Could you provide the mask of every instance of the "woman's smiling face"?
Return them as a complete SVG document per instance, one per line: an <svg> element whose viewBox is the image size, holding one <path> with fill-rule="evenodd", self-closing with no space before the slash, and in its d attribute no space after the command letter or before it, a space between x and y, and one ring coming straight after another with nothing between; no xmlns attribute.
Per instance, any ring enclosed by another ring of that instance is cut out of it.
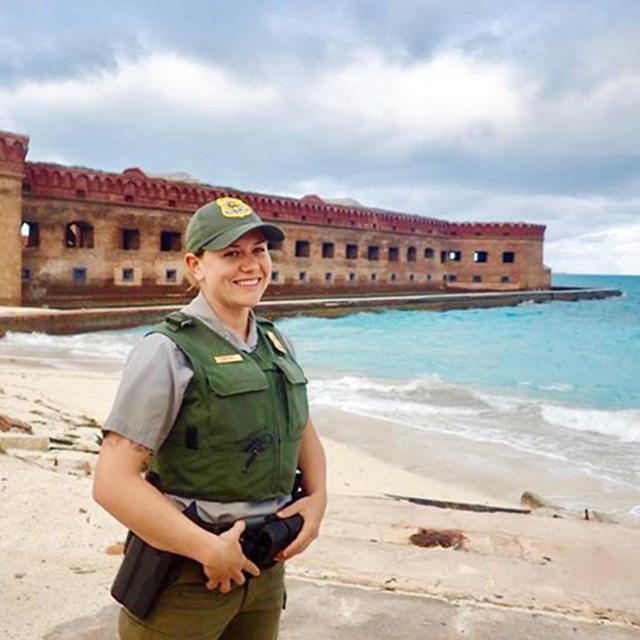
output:
<svg viewBox="0 0 640 640"><path fill-rule="evenodd" d="M265 238L261 231L257 230L248 233L237 240L230 246L220 251L204 251L201 256L187 263L193 275L197 279L204 294L216 313L221 316L247 311L258 304L269 283L272 265Z"/></svg>

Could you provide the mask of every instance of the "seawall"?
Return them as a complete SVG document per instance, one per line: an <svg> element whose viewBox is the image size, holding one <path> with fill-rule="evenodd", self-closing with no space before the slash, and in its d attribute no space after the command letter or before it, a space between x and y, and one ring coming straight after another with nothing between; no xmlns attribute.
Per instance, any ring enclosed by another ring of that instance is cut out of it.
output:
<svg viewBox="0 0 640 640"><path fill-rule="evenodd" d="M462 309L510 306L526 303L543 303L557 301L595 300L622 295L621 291L612 289L555 288L539 291L394 295L275 300L265 300L258 306L257 313L275 319L288 316L307 315L334 317L362 311L378 311L388 309L443 311ZM21 332L40 332L50 334L71 334L97 331L122 329L152 324L180 307L173 305L159 305L79 309L59 309L24 307L0 307L0 338L8 331Z"/></svg>

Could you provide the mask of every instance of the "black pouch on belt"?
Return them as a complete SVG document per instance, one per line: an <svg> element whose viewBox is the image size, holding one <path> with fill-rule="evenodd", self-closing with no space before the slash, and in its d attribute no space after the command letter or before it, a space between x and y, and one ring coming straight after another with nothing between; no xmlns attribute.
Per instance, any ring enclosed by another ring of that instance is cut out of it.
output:
<svg viewBox="0 0 640 640"><path fill-rule="evenodd" d="M171 552L159 550L150 545L130 531L125 546L125 555L117 573L111 589L111 595L131 613L142 619L149 615L161 593L165 589L177 579L184 557ZM183 513L192 520L197 521L197 512L195 503L191 503ZM153 478L146 478L153 483Z"/></svg>
<svg viewBox="0 0 640 640"><path fill-rule="evenodd" d="M123 561L114 580L111 590L111 595L130 612L140 618L148 617L160 594L177 576L183 557L173 553L156 549L135 535L131 533Z"/></svg>

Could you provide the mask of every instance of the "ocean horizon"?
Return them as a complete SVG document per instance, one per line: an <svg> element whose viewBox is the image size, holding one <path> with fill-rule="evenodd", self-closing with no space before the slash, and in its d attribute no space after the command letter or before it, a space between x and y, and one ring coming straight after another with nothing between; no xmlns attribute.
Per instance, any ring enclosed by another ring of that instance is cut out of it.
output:
<svg viewBox="0 0 640 640"><path fill-rule="evenodd" d="M297 317L278 320L278 325L291 340L308 375L311 404L314 409L332 408L361 416L376 418L426 434L450 434L469 444L495 444L521 457L557 465L597 483L598 491L585 497L566 495L561 486L553 497L572 508L591 507L640 518L640 384L640 276L618 276L554 274L553 286L605 287L623 290L623 296L599 300L522 304L517 306L440 312L391 310L379 312L360 312L338 318ZM19 357L60 368L104 367L121 368L132 345L145 333L142 328L67 336L9 333L0 340L0 356Z"/></svg>

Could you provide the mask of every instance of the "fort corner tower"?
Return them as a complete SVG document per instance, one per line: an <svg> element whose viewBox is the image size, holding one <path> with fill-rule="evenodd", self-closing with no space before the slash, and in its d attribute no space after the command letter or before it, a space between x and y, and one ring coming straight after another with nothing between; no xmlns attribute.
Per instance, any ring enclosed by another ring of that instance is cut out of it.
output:
<svg viewBox="0 0 640 640"><path fill-rule="evenodd" d="M0 132L0 238L4 239L0 253L0 305L18 306L22 304L21 278L22 268L22 245L20 239L20 230L22 222L22 187L24 175L24 165L30 139L26 136L10 133Z"/></svg>

